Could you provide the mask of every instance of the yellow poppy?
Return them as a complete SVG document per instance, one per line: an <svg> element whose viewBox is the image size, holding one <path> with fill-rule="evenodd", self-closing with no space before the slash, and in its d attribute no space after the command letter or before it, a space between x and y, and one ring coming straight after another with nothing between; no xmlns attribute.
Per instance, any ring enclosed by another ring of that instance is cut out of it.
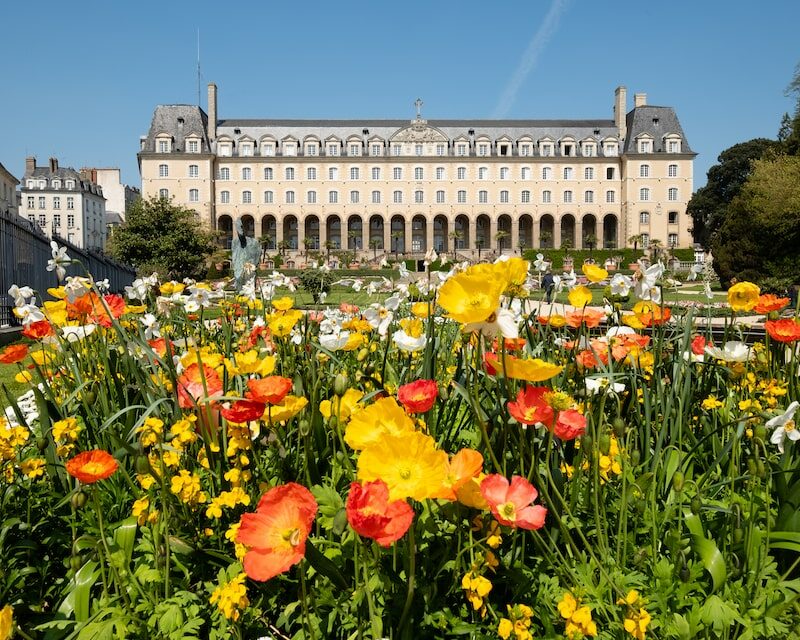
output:
<svg viewBox="0 0 800 640"><path fill-rule="evenodd" d="M451 318L464 324L479 323L484 321L497 311L500 303L500 296L505 286L504 282L479 275L471 275L466 272L452 277L444 283L439 292L438 302L448 313Z"/></svg>
<svg viewBox="0 0 800 640"><path fill-rule="evenodd" d="M582 271L589 281L596 283L600 282L608 277L608 271L594 264L584 264L582 267Z"/></svg>
<svg viewBox="0 0 800 640"><path fill-rule="evenodd" d="M362 450L390 434L394 435L415 431L414 423L393 397L381 399L352 416L345 433L344 438L345 442L355 450Z"/></svg>
<svg viewBox="0 0 800 640"><path fill-rule="evenodd" d="M580 308L584 307L592 302L592 293L585 285L579 285L570 290L568 297L569 303L574 306Z"/></svg>
<svg viewBox="0 0 800 640"><path fill-rule="evenodd" d="M506 377L516 379L524 380L530 382L538 382L550 379L557 375L563 370L563 366L556 365L542 360L538 358L532 359L519 359L506 357L503 368Z"/></svg>
<svg viewBox="0 0 800 640"><path fill-rule="evenodd" d="M744 312L751 311L758 304L759 300L760 290L758 286L750 282L740 282L735 284L728 289L728 302L732 310L739 312Z"/></svg>

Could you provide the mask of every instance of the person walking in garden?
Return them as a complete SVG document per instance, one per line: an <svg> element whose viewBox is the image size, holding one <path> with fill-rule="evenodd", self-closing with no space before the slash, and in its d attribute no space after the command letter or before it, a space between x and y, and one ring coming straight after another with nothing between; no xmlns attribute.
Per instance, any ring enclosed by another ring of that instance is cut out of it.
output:
<svg viewBox="0 0 800 640"><path fill-rule="evenodd" d="M553 276L550 270L548 269L543 277L542 282L542 286L545 291L547 304L552 302L552 295L555 285L555 281Z"/></svg>

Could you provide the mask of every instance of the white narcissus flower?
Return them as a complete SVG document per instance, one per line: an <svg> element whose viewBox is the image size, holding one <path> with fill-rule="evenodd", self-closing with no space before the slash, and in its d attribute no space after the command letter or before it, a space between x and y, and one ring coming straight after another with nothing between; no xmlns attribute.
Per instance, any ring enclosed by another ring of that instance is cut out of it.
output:
<svg viewBox="0 0 800 640"><path fill-rule="evenodd" d="M41 310L35 304L23 304L25 305L15 307L13 310L14 315L21 320L23 325L26 325L46 319Z"/></svg>
<svg viewBox="0 0 800 640"><path fill-rule="evenodd" d="M515 339L519 337L517 320L512 310L506 309L499 309L498 311L490 315L485 321L473 323L468 323L463 327L466 332L476 331L484 335L494 337L501 335L505 338L511 339Z"/></svg>
<svg viewBox="0 0 800 640"><path fill-rule="evenodd" d="M617 394L622 393L625 389L625 385L621 383L611 383L607 377L597 377L591 378L587 377L585 380L586 389L589 394L594 395L602 392L609 393L613 392Z"/></svg>
<svg viewBox="0 0 800 640"><path fill-rule="evenodd" d="M17 307L21 307L27 304L28 300L34 296L33 290L28 286L18 287L15 283L8 289L8 295L12 297Z"/></svg>
<svg viewBox="0 0 800 640"><path fill-rule="evenodd" d="M794 414L800 406L799 401L793 401L784 413L769 420L765 425L767 429L775 429L770 439L771 443L776 444L780 453L784 453L784 440L787 438L792 441L800 440L800 430L797 429L794 419Z"/></svg>
<svg viewBox="0 0 800 640"><path fill-rule="evenodd" d="M686 279L688 281L695 281L699 275L704 271L704 265L701 263L695 263L691 267Z"/></svg>
<svg viewBox="0 0 800 640"><path fill-rule="evenodd" d="M664 265L659 262L643 270L640 263L639 276L634 285L634 292L640 300L651 301L657 304L661 302L661 291L656 282L662 277L664 270Z"/></svg>
<svg viewBox="0 0 800 640"><path fill-rule="evenodd" d="M145 329L144 334L146 340L151 340L160 337L160 327L156 317L150 313L146 313L140 320Z"/></svg>
<svg viewBox="0 0 800 640"><path fill-rule="evenodd" d="M727 362L745 362L749 360L753 357L752 351L746 343L738 341L727 341L722 348L711 346L705 346L705 353L713 358Z"/></svg>
<svg viewBox="0 0 800 640"><path fill-rule="evenodd" d="M55 241L50 241L52 258L48 262L46 268L47 271L55 271L60 283L66 275L65 265L70 265L72 262L71 258L67 255L67 247L59 247Z"/></svg>
<svg viewBox="0 0 800 640"><path fill-rule="evenodd" d="M98 326L94 324L87 324L89 325L75 326L65 326L61 328L62 334L67 341L72 342L76 342L82 340L92 333Z"/></svg>
<svg viewBox="0 0 800 640"><path fill-rule="evenodd" d="M339 333L333 333L319 336L320 345L325 348L332 351L343 348L347 343L349 339L350 333L349 331L343 331Z"/></svg>
<svg viewBox="0 0 800 640"><path fill-rule="evenodd" d="M610 281L611 294L615 296L625 297L629 295L630 290L633 285L633 280L628 276L617 272Z"/></svg>
<svg viewBox="0 0 800 640"><path fill-rule="evenodd" d="M400 350L408 352L420 351L425 347L427 340L425 335L422 335L416 338L407 334L404 330L401 329L394 332L392 336L394 342Z"/></svg>
<svg viewBox="0 0 800 640"><path fill-rule="evenodd" d="M541 272L547 270L548 266L548 262L544 257L542 253L536 253L536 259L533 266L536 270Z"/></svg>
<svg viewBox="0 0 800 640"><path fill-rule="evenodd" d="M577 276L574 270L564 273L560 280L561 285L566 287L570 289L577 285Z"/></svg>

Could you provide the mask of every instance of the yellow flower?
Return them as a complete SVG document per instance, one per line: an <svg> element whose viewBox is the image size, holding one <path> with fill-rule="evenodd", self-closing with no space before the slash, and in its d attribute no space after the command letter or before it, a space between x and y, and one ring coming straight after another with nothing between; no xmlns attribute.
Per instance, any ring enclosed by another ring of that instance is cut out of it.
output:
<svg viewBox="0 0 800 640"><path fill-rule="evenodd" d="M449 278L442 286L439 291L438 303L446 310L451 318L463 324L478 323L483 322L496 312L500 304L500 296L505 286L504 282L479 275L470 275L468 271Z"/></svg>
<svg viewBox="0 0 800 640"><path fill-rule="evenodd" d="M509 620L505 618L501 618L498 627L498 634L503 640L507 640L513 630L513 623Z"/></svg>
<svg viewBox="0 0 800 640"><path fill-rule="evenodd" d="M647 627L651 620L651 615L642 607L645 603L640 597L639 593L635 590L631 590L624 599L618 599L616 604L623 604L628 606L624 623L624 628L628 633L638 640L644 640Z"/></svg>
<svg viewBox="0 0 800 640"><path fill-rule="evenodd" d="M560 328L566 326L566 320L565 316L558 314L555 314L548 316L548 323L551 327L556 328Z"/></svg>
<svg viewBox="0 0 800 640"><path fill-rule="evenodd" d="M701 407L706 410L713 410L724 406L724 403L719 400L713 395L709 395L709 396L701 402Z"/></svg>
<svg viewBox="0 0 800 640"><path fill-rule="evenodd" d="M230 373L234 375L242 375L257 374L263 377L271 375L275 368L276 360L275 356L270 355L262 356L258 349L251 349L244 353L236 353L233 361L226 359L226 365Z"/></svg>
<svg viewBox="0 0 800 640"><path fill-rule="evenodd" d="M557 375L563 370L563 366L556 365L542 360L538 358L532 359L526 359L506 358L504 365L499 368L504 371L505 376L509 378L524 380L530 382L538 382L550 379Z"/></svg>
<svg viewBox="0 0 800 640"><path fill-rule="evenodd" d="M270 405L264 415L265 420L269 413L269 419L273 422L285 422L298 414L308 403L308 399L304 397L299 397L292 395L287 395L279 405Z"/></svg>
<svg viewBox="0 0 800 640"><path fill-rule="evenodd" d="M0 640L8 640L11 638L13 629L13 608L9 605L5 605L0 611Z"/></svg>
<svg viewBox="0 0 800 640"><path fill-rule="evenodd" d="M249 601L247 597L245 581L246 577L246 573L241 573L229 582L216 588L210 598L210 603L215 604L224 617L229 620L237 621L240 617L241 611L249 605Z"/></svg>
<svg viewBox="0 0 800 640"><path fill-rule="evenodd" d="M429 302L414 302L411 307L411 313L418 318L427 318L429 314Z"/></svg>
<svg viewBox="0 0 800 640"><path fill-rule="evenodd" d="M350 387L340 399L337 395L331 400L324 400L320 402L319 408L322 415L327 419L338 414L339 419L343 422L347 421L351 415L360 409L359 400L365 395L360 391Z"/></svg>
<svg viewBox="0 0 800 640"><path fill-rule="evenodd" d="M750 282L739 282L730 287L727 292L728 302L732 310L738 312L745 312L750 311L755 307L758 302L760 293L760 288L756 285Z"/></svg>
<svg viewBox="0 0 800 640"><path fill-rule="evenodd" d="M177 475L172 477L171 482L171 492L179 497L184 503L191 504L204 503L207 499L206 494L200 490L200 479L198 475L190 472L182 468Z"/></svg>
<svg viewBox="0 0 800 640"><path fill-rule="evenodd" d="M293 299L287 296L286 296L272 300L272 304L273 308L278 311L287 311L293 307L294 303Z"/></svg>
<svg viewBox="0 0 800 640"><path fill-rule="evenodd" d="M396 401L393 397L381 399L352 416L345 432L344 439L347 444L355 450L361 450L379 441L386 435L397 435L415 431L414 423Z"/></svg>
<svg viewBox="0 0 800 640"><path fill-rule="evenodd" d="M489 593L492 589L492 584L486 577L477 574L473 569L463 576L461 584L463 589L467 592L466 596L475 611L480 610L483 606L483 600Z"/></svg>
<svg viewBox="0 0 800 640"><path fill-rule="evenodd" d="M418 432L412 432L393 434L386 433L362 451L357 463L358 479L364 481L383 480L389 488L389 497L391 501L408 498L422 500L437 496L446 478L448 461L447 453L436 448L435 442L432 437Z"/></svg>
<svg viewBox="0 0 800 640"><path fill-rule="evenodd" d="M571 305L580 308L584 307L592 302L592 293L585 285L578 285L570 290L568 296L568 300Z"/></svg>
<svg viewBox="0 0 800 640"><path fill-rule="evenodd" d="M78 434L81 429L75 417L69 417L52 424L52 433L53 439L57 442L73 442L78 439Z"/></svg>
<svg viewBox="0 0 800 640"><path fill-rule="evenodd" d="M636 330L639 330L645 328L644 324L639 318L636 314L631 313L627 313L622 315L622 323Z"/></svg>
<svg viewBox="0 0 800 640"><path fill-rule="evenodd" d="M163 428L164 424L162 420L154 417L148 417L141 426L139 426L136 430L139 435L140 441L143 446L146 447L152 446L160 442L163 435Z"/></svg>
<svg viewBox="0 0 800 640"><path fill-rule="evenodd" d="M195 425L197 419L197 415L190 415L179 419L169 430L170 444L177 449L181 449L195 442L198 438Z"/></svg>
<svg viewBox="0 0 800 640"><path fill-rule="evenodd" d="M585 636L597 636L597 631L596 625L591 618L591 609L587 606L581 606L580 600L576 599L573 594L569 592L565 592L557 606L561 617L565 619L565 635L569 638L579 638Z"/></svg>
<svg viewBox="0 0 800 640"><path fill-rule="evenodd" d="M177 293L181 293L185 288L185 284L174 281L170 281L165 283L160 286L160 293L164 296L168 297L173 295Z"/></svg>
<svg viewBox="0 0 800 640"><path fill-rule="evenodd" d="M605 269L593 264L584 264L582 267L582 271L589 281L596 283L600 282L608 277L608 273Z"/></svg>
<svg viewBox="0 0 800 640"><path fill-rule="evenodd" d="M46 462L43 458L33 458L23 461L20 465L20 470L27 478L32 479L43 476Z"/></svg>

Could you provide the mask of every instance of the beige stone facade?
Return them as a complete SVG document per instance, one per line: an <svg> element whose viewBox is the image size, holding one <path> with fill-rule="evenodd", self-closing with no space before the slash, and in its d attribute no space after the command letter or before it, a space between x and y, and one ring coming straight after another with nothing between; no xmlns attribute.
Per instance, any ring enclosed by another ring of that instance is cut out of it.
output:
<svg viewBox="0 0 800 640"><path fill-rule="evenodd" d="M14 177L0 162L0 212L9 213L13 215L17 215L17 193L16 188L20 181Z"/></svg>
<svg viewBox="0 0 800 640"><path fill-rule="evenodd" d="M267 246L295 251L347 248L369 256L387 254L422 255L430 248L467 257L550 247L614 248L657 239L664 246L691 247L691 220L685 209L693 188L693 154L672 108L647 106L645 94L635 95L635 107L626 113L626 91L621 86L615 93L613 118L593 120L425 120L419 110L413 120L218 120L216 85L209 86L209 117L198 107L171 105L157 107L148 135L142 138L139 156L143 197L164 196L199 212L202 220L230 239L235 219L241 216L247 234L266 238Z"/></svg>

